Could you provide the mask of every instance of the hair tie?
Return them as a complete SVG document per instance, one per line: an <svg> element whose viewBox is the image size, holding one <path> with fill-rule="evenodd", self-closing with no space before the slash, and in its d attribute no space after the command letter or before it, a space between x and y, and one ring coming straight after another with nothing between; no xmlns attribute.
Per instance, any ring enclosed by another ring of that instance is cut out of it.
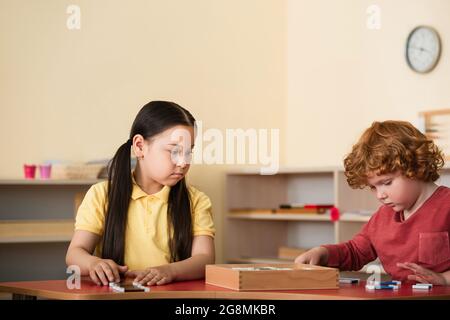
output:
<svg viewBox="0 0 450 320"><path fill-rule="evenodd" d="M131 146L132 144L132 139L130 139L132 138L128 139L126 143Z"/></svg>

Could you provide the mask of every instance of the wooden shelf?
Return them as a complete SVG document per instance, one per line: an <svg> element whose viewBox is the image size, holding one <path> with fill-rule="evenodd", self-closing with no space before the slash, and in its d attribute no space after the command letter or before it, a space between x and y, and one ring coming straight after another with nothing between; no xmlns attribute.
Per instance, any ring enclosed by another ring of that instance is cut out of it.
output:
<svg viewBox="0 0 450 320"><path fill-rule="evenodd" d="M226 216L230 219L256 220L268 220L277 221L275 220L284 221L311 221L328 222L332 222L329 214L280 214L260 213L262 214L254 213L231 213Z"/></svg>
<svg viewBox="0 0 450 320"><path fill-rule="evenodd" d="M0 274L1 281L52 279L62 278L66 277L65 271L66 267L65 258L67 251L67 247L73 236L74 230L74 217L78 207L85 194L93 184L104 181L100 179L31 179L2 177L0 181L0 256L1 265Z"/></svg>
<svg viewBox="0 0 450 320"><path fill-rule="evenodd" d="M57 242L67 242L71 240L74 230L74 220L69 220L8 220L4 221L0 221L0 243L22 243Z"/></svg>
<svg viewBox="0 0 450 320"><path fill-rule="evenodd" d="M0 185L92 185L99 182L104 181L100 179L84 179L80 180L60 179L62 180L54 179L0 179Z"/></svg>

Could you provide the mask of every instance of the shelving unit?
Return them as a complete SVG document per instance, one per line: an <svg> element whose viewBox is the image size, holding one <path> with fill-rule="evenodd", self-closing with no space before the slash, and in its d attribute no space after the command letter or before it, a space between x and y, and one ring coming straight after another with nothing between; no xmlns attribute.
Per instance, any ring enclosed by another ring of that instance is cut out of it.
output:
<svg viewBox="0 0 450 320"><path fill-rule="evenodd" d="M226 181L226 208L228 212L225 223L225 259L227 263L263 263L284 262L288 260L278 258L278 248L282 246L297 248L311 248L322 244L339 243L350 240L370 218L370 215L355 214L358 212L375 212L380 205L374 196L368 189L360 190L351 189L347 183L343 168L335 167L324 167L322 168L283 168L275 175L260 175L257 170L232 171L227 174ZM256 209L275 209L284 203L323 204L334 204L340 211L341 215L339 221L333 222L329 213L321 214L280 214L258 213ZM446 167L442 172L439 184L450 186L450 168ZM252 209L252 213L244 213L247 209Z"/></svg>
<svg viewBox="0 0 450 320"><path fill-rule="evenodd" d="M269 214L247 213L233 213L228 216L229 219L265 220L278 221L322 221L329 222L331 219L329 214L309 214L311 215L306 214L302 215L298 214Z"/></svg>
<svg viewBox="0 0 450 320"><path fill-rule="evenodd" d="M66 277L65 255L74 230L74 218L76 209L85 193L91 185L101 180L28 180L18 179L16 180L0 180L0 262L0 281L38 280L45 279L61 279Z"/></svg>
<svg viewBox="0 0 450 320"><path fill-rule="evenodd" d="M33 243L56 242L63 242L70 241L73 234L74 224L74 220L68 220L54 220L38 221L28 220L24 221L16 220L0 221L0 243Z"/></svg>

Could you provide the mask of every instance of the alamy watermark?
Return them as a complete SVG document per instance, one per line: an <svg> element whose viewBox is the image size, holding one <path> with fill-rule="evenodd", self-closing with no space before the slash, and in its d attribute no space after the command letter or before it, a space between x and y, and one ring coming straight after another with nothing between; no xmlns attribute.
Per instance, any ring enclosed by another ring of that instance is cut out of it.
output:
<svg viewBox="0 0 450 320"><path fill-rule="evenodd" d="M66 281L66 285L69 290L78 289L82 288L81 287L81 270L79 266L77 265L71 265L66 269L66 273L70 275Z"/></svg>
<svg viewBox="0 0 450 320"><path fill-rule="evenodd" d="M382 270L381 266L373 264L367 266L366 273L370 273L371 275L366 279L367 283L377 283L381 282L381 276Z"/></svg>
<svg viewBox="0 0 450 320"><path fill-rule="evenodd" d="M374 4L369 6L368 6L366 10L366 14L368 15L366 22L366 27L370 30L380 30L381 28L381 9L379 5Z"/></svg>
<svg viewBox="0 0 450 320"><path fill-rule="evenodd" d="M69 5L66 9L66 13L69 14L69 15L66 21L66 25L67 29L72 30L80 30L81 28L81 10L79 6L77 5Z"/></svg>
<svg viewBox="0 0 450 320"><path fill-rule="evenodd" d="M240 164L257 165L261 174L269 175L278 173L279 167L280 139L279 129L258 129L252 128L244 129L240 128L220 130L215 128L204 129L202 121L196 121L195 132L196 139L193 155L190 149L191 137L188 131L182 129L174 130L170 140L178 141L181 148L176 152L172 154L172 162L177 163L184 160L186 163L205 164L216 164L220 165L225 164Z"/></svg>

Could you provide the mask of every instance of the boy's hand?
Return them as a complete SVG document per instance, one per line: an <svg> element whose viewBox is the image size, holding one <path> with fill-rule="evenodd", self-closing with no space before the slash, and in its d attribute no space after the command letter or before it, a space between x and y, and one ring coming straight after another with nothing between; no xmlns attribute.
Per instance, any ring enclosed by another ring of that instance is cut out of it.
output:
<svg viewBox="0 0 450 320"><path fill-rule="evenodd" d="M117 264L112 260L108 259L101 259L97 258L90 266L89 269L89 274L91 279L98 285L108 285L109 282L120 282L120 273L124 273L128 270L128 266L121 266Z"/></svg>
<svg viewBox="0 0 450 320"><path fill-rule="evenodd" d="M414 272L414 274L408 275L408 279L422 283L429 283L437 285L447 285L447 282L445 278L441 273L437 273L421 266L417 264L409 262L403 263L397 263L397 267L408 269Z"/></svg>
<svg viewBox="0 0 450 320"><path fill-rule="evenodd" d="M142 285L147 285L151 286L157 284L155 285L160 285L167 284L175 280L174 274L169 264L168 265L164 265L156 267L147 268L143 271L139 270L126 272L125 277L135 277L134 281Z"/></svg>
<svg viewBox="0 0 450 320"><path fill-rule="evenodd" d="M323 266L327 265L328 259L328 250L324 247L316 247L300 255L295 259L295 263L302 264L322 265Z"/></svg>

